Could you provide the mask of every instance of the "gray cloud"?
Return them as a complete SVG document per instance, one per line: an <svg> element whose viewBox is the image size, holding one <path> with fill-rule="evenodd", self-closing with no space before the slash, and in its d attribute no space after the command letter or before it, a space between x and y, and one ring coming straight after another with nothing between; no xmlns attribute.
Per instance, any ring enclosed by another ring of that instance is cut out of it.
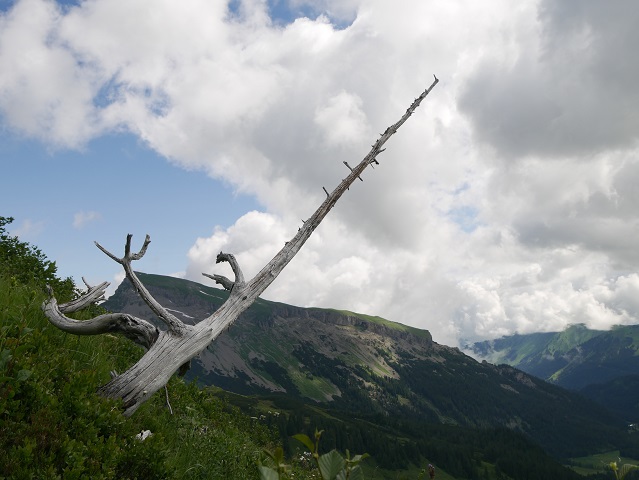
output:
<svg viewBox="0 0 639 480"><path fill-rule="evenodd" d="M636 80L639 76L639 59L628 46L639 44L639 13L633 0L605 3L593 1L576 2L551 0L540 3L534 35L504 40L517 43L517 54L507 55L507 49L487 53L465 84L459 102L460 107L471 119L477 139L494 147L500 155L511 158L533 155L548 157L570 155L588 155L614 148L627 148L635 146L639 135L639 118L636 107L639 103L639 92L636 87Z"/></svg>

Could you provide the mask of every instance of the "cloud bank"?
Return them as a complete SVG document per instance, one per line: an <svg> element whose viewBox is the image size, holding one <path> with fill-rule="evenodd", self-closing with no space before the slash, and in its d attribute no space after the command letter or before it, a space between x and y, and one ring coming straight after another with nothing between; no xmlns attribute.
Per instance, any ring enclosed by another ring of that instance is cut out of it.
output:
<svg viewBox="0 0 639 480"><path fill-rule="evenodd" d="M247 213L227 230L210 224L211 236L193 240L185 276L202 282L201 272L212 273L219 250L236 254L247 275L256 274L322 201L347 173L342 162L357 163L380 133L397 119L436 74L442 81L381 154L381 166L369 171L343 198L307 244L266 293L265 298L301 305L350 309L431 330L437 342L453 344L515 333L556 330L580 321L596 329L639 321L639 257L637 253L639 192L637 58L639 7L631 0L604 5L596 1L452 2L413 0L391 4L382 0L304 2L222 1L155 2L139 0L89 0L67 9L45 0L20 0L0 18L0 109L5 127L60 148L80 148L93 138L114 131L131 131L178 168L199 170L257 198L264 210ZM289 16L275 17L275 5L285 5Z"/></svg>

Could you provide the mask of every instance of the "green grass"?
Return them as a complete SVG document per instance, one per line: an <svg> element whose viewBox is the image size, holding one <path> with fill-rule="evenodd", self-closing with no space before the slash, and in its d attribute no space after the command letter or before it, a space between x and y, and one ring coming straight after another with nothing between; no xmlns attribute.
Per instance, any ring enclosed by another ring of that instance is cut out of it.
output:
<svg viewBox="0 0 639 480"><path fill-rule="evenodd" d="M359 318L366 321L387 327L394 330L405 332L409 332L416 336L430 340L432 340L432 337L429 331L409 326L399 323L390 321L378 316L373 316L354 312L346 310L333 310L345 315Z"/></svg>
<svg viewBox="0 0 639 480"><path fill-rule="evenodd" d="M517 365L526 358L548 348L549 339L545 336L539 335L540 336L531 335L528 340L528 341L523 347L517 349L517 357L514 359L508 359L508 363L510 363L513 365ZM512 352L508 351L508 355ZM506 355L504 355L503 360Z"/></svg>
<svg viewBox="0 0 639 480"><path fill-rule="evenodd" d="M610 334L621 337L625 339L631 339L632 344L634 349L634 356L639 356L639 348L637 347L639 344L639 328L637 328L637 325L631 325L629 326L616 326L611 329Z"/></svg>
<svg viewBox="0 0 639 480"><path fill-rule="evenodd" d="M312 376L314 377L310 378L301 371L298 370L290 372L291 378L295 385L299 390L302 395L315 401L324 402L332 395L338 395L340 392L331 382L321 377Z"/></svg>
<svg viewBox="0 0 639 480"><path fill-rule="evenodd" d="M48 323L40 307L45 298L41 286L23 283L0 273L0 478L184 479L207 478L244 479L259 478L256 465L264 447L274 447L273 434L264 427L252 424L250 418L228 403L176 378L168 384L169 398L174 414L169 414L163 389L141 407L132 418L125 418L118 403L95 395L96 388L109 380L109 370L124 371L144 352L128 340L111 335L81 337L64 333ZM154 434L143 443L133 437L142 430L151 430Z"/></svg>
<svg viewBox="0 0 639 480"><path fill-rule="evenodd" d="M639 464L639 460L626 457L620 457L620 452L617 450L598 454L591 455L586 457L571 458L569 467L581 475L587 475L604 472L610 472L608 465L612 462L616 462L620 466L624 464Z"/></svg>
<svg viewBox="0 0 639 480"><path fill-rule="evenodd" d="M601 331L588 329L582 324L575 324L577 325L572 325L562 332L558 333L553 339L548 346L548 351L551 353L563 354L593 338L605 332Z"/></svg>

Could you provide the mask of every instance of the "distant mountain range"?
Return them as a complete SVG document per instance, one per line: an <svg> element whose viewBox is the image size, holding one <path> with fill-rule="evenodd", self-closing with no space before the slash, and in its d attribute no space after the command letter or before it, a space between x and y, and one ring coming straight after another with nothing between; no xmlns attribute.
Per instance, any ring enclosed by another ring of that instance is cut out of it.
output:
<svg viewBox="0 0 639 480"><path fill-rule="evenodd" d="M559 459L627 447L635 441L627 436L625 424L605 409L577 394L536 377L569 378L565 356L589 340L605 340L608 336L577 326L564 335L565 340L553 339L552 335L518 336L509 343L506 339L474 346L474 353L504 363L516 363L522 369L475 360L458 349L435 343L429 332L370 316L330 309L304 308L258 299L232 326L193 361L188 377L204 385L215 385L228 391L257 398L286 399L333 412L332 417L359 419L372 423L391 423L404 431L426 429L425 425L449 425L475 429L503 428L524 434ZM139 273L140 279L160 303L186 322L194 323L211 313L228 298L225 291L182 279ZM152 313L126 280L104 305L107 309L153 319ZM534 376L523 372L524 367L539 364ZM575 385L585 381L576 369L572 377ZM541 351L550 359L546 364ZM565 374L557 375L560 366Z"/></svg>
<svg viewBox="0 0 639 480"><path fill-rule="evenodd" d="M542 379L568 389L575 390L602 404L630 422L639 422L639 325L613 327L610 331L589 330L583 323L568 327L564 332L548 333L538 333L508 336L496 340L480 342L470 345L468 349L475 357L496 364L507 364Z"/></svg>

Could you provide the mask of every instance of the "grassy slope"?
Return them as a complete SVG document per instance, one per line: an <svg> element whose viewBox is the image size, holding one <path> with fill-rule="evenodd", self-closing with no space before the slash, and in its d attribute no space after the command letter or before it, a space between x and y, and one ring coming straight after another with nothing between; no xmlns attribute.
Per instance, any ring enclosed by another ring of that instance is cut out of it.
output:
<svg viewBox="0 0 639 480"><path fill-rule="evenodd" d="M584 324L579 324L575 325L572 325L562 332L557 333L553 338L548 347L549 353L554 353L563 354L597 336L602 335L603 331L588 329Z"/></svg>
<svg viewBox="0 0 639 480"><path fill-rule="evenodd" d="M155 478L257 478L256 463L264 446L272 446L269 432L222 401L176 379L169 383L169 396L174 414L169 413L163 395L157 394L130 419L124 418L115 402L104 400L94 394L95 388L108 380L111 368L122 372L139 357L142 351L126 340L113 336L81 337L65 334L47 323L39 308L45 296L37 285L26 285L0 273L0 425L0 478ZM149 429L154 435L142 443L133 439L136 433Z"/></svg>
<svg viewBox="0 0 639 480"><path fill-rule="evenodd" d="M240 345L240 355L248 362L249 352L259 351L267 354L268 359L287 369L289 375L296 388L305 396L314 401L323 401L333 395L339 395L339 389L326 380L316 376L310 376L299 369L299 361L288 352L288 346L277 343L271 343L268 336L257 336L258 344L251 340L251 336L243 339ZM137 272L139 277L145 285L169 289L173 292L197 295L209 301L222 303L227 297L228 293L220 289L201 285L187 280ZM430 332L424 330L389 321L377 316L371 316L344 310L322 309L311 309L309 310L335 311L345 315L358 318L376 324L384 326L392 330L409 333L419 338L431 339ZM378 375L391 375L390 371L386 369L382 363L373 363L375 358L358 358L351 349L347 349L348 354L340 355L340 359L348 364L368 364ZM259 299L250 308L248 314L253 317L260 317L267 318L271 316L275 306L282 305L285 309L291 306L275 302ZM262 371L254 371L255 374L269 381L274 381L268 374Z"/></svg>
<svg viewBox="0 0 639 480"><path fill-rule="evenodd" d="M417 328L390 321L378 316L372 316L353 312L346 310L335 310L343 314L360 318L369 322L385 326L392 329L404 332L408 332L417 337L425 338L431 340L432 338L430 332L427 330Z"/></svg>
<svg viewBox="0 0 639 480"><path fill-rule="evenodd" d="M639 350L639 329L637 325L618 326L606 332L594 331L587 331L591 336L585 336L579 344L579 351L574 350L570 352L574 355L578 361L573 361L554 373L549 379L569 388L579 389L590 383L605 383L620 375L635 373L639 365L637 357Z"/></svg>
<svg viewBox="0 0 639 480"><path fill-rule="evenodd" d="M639 460L620 456L620 452L618 450L609 452L571 459L571 467L577 472L584 475L598 474L596 473L606 474L612 478L609 467L611 462L616 462L619 467L622 465L627 464L635 465L639 464Z"/></svg>
<svg viewBox="0 0 639 480"><path fill-rule="evenodd" d="M578 346L603 333L603 331L591 330L580 324L569 326L565 331L554 333L537 333L522 335L515 335L494 340L492 349L488 350L488 354L482 357L495 364L506 363L545 378L544 371L549 376L558 371L546 372L550 365L543 362L553 357L560 357Z"/></svg>

